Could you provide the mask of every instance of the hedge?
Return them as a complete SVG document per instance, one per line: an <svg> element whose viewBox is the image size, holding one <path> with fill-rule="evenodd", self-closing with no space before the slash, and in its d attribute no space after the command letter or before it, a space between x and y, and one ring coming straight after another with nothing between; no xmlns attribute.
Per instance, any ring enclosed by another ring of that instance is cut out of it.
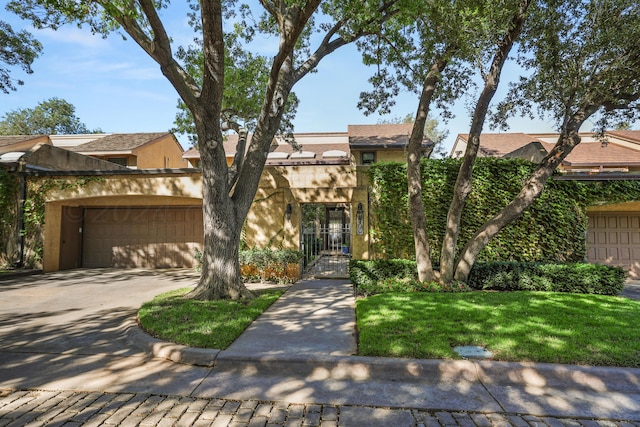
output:
<svg viewBox="0 0 640 427"><path fill-rule="evenodd" d="M551 179L542 194L524 214L521 218L502 230L479 255L478 261L559 262L583 262L586 257L587 206L598 204L640 200L640 183L632 181L593 182L555 181ZM379 163L371 166L368 171L371 189L371 223L372 251L374 257L392 259L401 258L414 259L414 242L408 213L406 163ZM506 205L521 189L525 181L536 167L533 163L518 159L478 158L474 167L473 190L466 202L462 219L458 251L481 225ZM423 200L427 222L427 229L433 260L438 260L446 224L446 217L452 197L453 188L460 165L460 159L424 159L421 164L423 181Z"/></svg>
<svg viewBox="0 0 640 427"><path fill-rule="evenodd" d="M622 268L597 264L575 263L562 264L514 262L479 262L474 265L467 284L470 288L478 290L490 290L513 291L519 290L565 292L591 294L616 295L623 289L626 274ZM369 261L351 260L349 267L350 278L359 294L369 295L385 291L385 288L393 291L420 290L420 285L417 281L417 270L415 261L401 260L373 260ZM450 291L460 291L459 283L450 284ZM406 283L405 287L401 290L402 283Z"/></svg>

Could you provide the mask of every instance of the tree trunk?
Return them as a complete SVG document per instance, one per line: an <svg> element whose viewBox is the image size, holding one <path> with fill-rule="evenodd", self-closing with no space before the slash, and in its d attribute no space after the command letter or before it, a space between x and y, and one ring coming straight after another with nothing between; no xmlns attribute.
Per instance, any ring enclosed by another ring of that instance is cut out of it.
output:
<svg viewBox="0 0 640 427"><path fill-rule="evenodd" d="M422 143L424 136L424 130L430 106L440 74L446 66L447 61L439 58L432 66L424 81L415 120L409 140L407 150L407 169L409 214L414 237L414 243L418 277L419 281L435 281L437 277L433 269L430 253L430 246L426 229L426 221L422 196L423 191L421 173Z"/></svg>
<svg viewBox="0 0 640 427"><path fill-rule="evenodd" d="M572 121L570 130L562 133L556 145L545 158L527 181L518 195L504 208L481 227L467 243L463 249L455 271L455 279L466 282L478 255L496 234L512 222L521 216L525 209L527 209L542 192L547 181L563 160L581 140L578 131L584 119L577 121Z"/></svg>
<svg viewBox="0 0 640 427"><path fill-rule="evenodd" d="M454 269L456 249L460 232L460 223L465 202L472 189L472 172L479 149L480 137L490 103L498 87L502 68L515 41L519 36L525 21L526 12L531 0L522 0L519 9L510 22L510 27L508 32L498 44L489 72L485 78L485 84L482 92L477 102L472 121L469 137L462 164L459 171L454 188L453 198L447 215L446 230L442 245L441 258L440 280L444 283L454 280Z"/></svg>
<svg viewBox="0 0 640 427"><path fill-rule="evenodd" d="M198 285L185 297L202 300L251 298L253 294L244 286L240 272L239 259L239 248L242 223L237 211L236 205L229 195L228 186L228 169L220 131L218 121L210 121L200 125L203 131L199 132L198 138L202 165L203 209L204 243L202 255L202 270Z"/></svg>

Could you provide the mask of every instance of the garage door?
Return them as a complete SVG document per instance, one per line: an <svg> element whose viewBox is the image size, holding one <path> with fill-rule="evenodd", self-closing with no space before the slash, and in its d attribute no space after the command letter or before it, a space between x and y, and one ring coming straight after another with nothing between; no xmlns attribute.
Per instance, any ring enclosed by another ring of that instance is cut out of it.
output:
<svg viewBox="0 0 640 427"><path fill-rule="evenodd" d="M588 214L589 218L587 245L588 258L590 262L622 266L629 271L630 276L634 278L640 277L640 214L629 212L624 213L608 212L593 212Z"/></svg>
<svg viewBox="0 0 640 427"><path fill-rule="evenodd" d="M203 233L202 211L200 207L188 208L163 207L143 208L131 207L127 208L87 208L84 213L82 257L82 265L89 268L102 267L126 267L165 268L194 267L196 262L194 256L197 249L202 249Z"/></svg>

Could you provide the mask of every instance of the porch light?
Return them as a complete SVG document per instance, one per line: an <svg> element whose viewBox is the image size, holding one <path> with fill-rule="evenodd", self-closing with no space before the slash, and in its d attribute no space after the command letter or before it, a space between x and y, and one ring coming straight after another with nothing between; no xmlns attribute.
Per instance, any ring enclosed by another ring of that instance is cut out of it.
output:
<svg viewBox="0 0 640 427"><path fill-rule="evenodd" d="M356 234L359 235L364 235L364 214L363 207L362 203L358 203L358 205L356 213Z"/></svg>
<svg viewBox="0 0 640 427"><path fill-rule="evenodd" d="M292 209L292 204L288 203L285 210L285 217L287 221L290 221L292 213L293 207Z"/></svg>

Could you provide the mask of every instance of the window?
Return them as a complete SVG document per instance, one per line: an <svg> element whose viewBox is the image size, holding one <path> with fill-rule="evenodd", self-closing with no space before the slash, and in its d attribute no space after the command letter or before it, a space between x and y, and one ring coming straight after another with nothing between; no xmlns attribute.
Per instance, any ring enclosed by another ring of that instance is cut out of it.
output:
<svg viewBox="0 0 640 427"><path fill-rule="evenodd" d="M362 152L362 164L365 165L370 165L374 163L375 163L375 152Z"/></svg>
<svg viewBox="0 0 640 427"><path fill-rule="evenodd" d="M123 157L119 157L115 158L107 158L106 160L113 163L123 166L127 166L127 158Z"/></svg>

